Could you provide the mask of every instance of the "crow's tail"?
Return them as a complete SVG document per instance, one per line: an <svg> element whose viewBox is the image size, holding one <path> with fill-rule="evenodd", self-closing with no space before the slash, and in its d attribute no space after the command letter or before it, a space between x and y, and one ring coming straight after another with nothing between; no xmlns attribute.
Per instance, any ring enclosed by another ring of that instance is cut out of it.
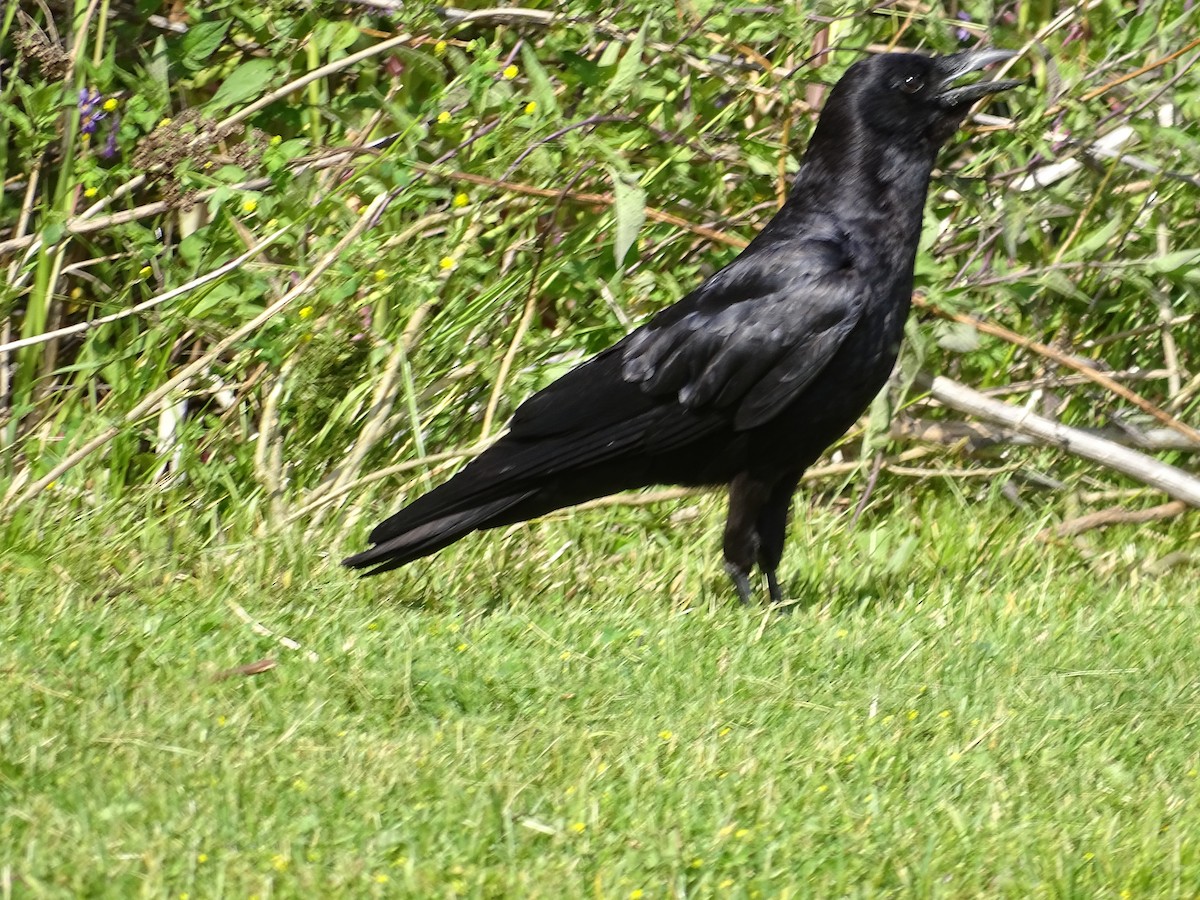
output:
<svg viewBox="0 0 1200 900"><path fill-rule="evenodd" d="M372 575L391 570L438 551L473 531L510 523L512 518L503 514L538 492L532 490L507 496L464 509L448 510L444 507L432 510L438 489L387 519L374 529L370 537L372 548L342 560L344 565L358 569L371 569L363 574Z"/></svg>

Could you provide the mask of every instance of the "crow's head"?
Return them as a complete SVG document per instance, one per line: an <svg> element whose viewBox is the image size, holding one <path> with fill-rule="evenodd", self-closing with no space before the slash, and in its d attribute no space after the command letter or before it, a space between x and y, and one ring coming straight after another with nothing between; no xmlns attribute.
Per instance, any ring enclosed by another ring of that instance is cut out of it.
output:
<svg viewBox="0 0 1200 900"><path fill-rule="evenodd" d="M960 52L952 55L935 57L906 53L890 53L878 55L853 65L835 87L826 104L826 109L842 106L851 112L856 124L895 140L918 139L939 145L951 136L964 119L971 105L982 96L1018 87L1023 82L1012 80L963 82L964 76L1017 55L1010 51L987 49Z"/></svg>

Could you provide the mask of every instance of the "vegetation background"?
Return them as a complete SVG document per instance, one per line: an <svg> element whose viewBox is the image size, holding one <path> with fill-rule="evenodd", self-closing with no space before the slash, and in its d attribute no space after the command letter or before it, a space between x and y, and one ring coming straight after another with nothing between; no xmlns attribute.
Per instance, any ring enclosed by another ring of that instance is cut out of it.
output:
<svg viewBox="0 0 1200 900"><path fill-rule="evenodd" d="M0 18L0 547L0 896L878 896L1191 896L1200 882L1194 521L1137 478L976 423L924 394L929 373L1154 455L1192 476L1198 396L1200 17L1189 0L888 4L532 3L518 9L392 2L20 0ZM1031 86L990 102L939 159L918 270L919 303L895 385L806 483L785 565L793 615L734 608L719 560L720 499L692 492L650 492L466 540L423 565L362 583L337 567L372 522L462 463L528 395L726 263L778 205L827 87L862 54L903 48L947 53L984 41L1021 50Z"/></svg>

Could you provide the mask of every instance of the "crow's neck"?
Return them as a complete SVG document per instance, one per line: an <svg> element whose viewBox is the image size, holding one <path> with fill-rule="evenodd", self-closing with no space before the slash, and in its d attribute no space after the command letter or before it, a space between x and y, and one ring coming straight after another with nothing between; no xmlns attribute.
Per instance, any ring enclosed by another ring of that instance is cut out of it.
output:
<svg viewBox="0 0 1200 900"><path fill-rule="evenodd" d="M882 218L903 226L912 233L915 249L932 169L937 148L922 140L901 144L886 141L859 128L850 128L841 133L819 126L803 159L787 203L798 211L848 211L861 216Z"/></svg>

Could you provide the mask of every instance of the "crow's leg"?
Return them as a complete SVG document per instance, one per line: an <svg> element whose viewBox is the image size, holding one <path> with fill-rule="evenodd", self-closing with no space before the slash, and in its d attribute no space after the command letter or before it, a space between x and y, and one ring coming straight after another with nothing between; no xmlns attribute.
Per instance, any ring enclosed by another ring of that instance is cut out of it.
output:
<svg viewBox="0 0 1200 900"><path fill-rule="evenodd" d="M723 544L725 567L733 582L739 598L743 604L749 603L751 591L749 574L760 553L760 539L757 523L764 506L772 496L772 484L747 473L741 473L732 480L729 491L729 509L725 527Z"/></svg>
<svg viewBox="0 0 1200 900"><path fill-rule="evenodd" d="M783 600L776 574L782 556L792 498L802 472L788 472L772 486L769 496L760 509L755 522L755 530L758 538L756 560L766 577L771 602L777 604Z"/></svg>

